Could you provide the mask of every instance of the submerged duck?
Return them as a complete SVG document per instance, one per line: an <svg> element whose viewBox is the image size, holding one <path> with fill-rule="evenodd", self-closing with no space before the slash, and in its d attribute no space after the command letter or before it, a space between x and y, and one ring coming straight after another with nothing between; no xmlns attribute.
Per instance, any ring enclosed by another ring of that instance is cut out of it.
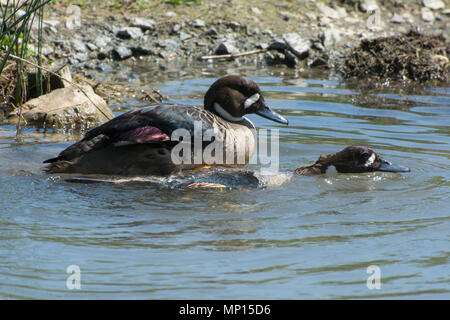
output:
<svg viewBox="0 0 450 320"><path fill-rule="evenodd" d="M323 174L326 173L329 167L334 166L339 173L358 173L378 171L393 172L410 172L409 168L399 165L395 165L379 156L376 152L369 148L364 146L350 146L338 152L333 154L319 156L321 157L313 164L307 166L303 166L294 170L294 174L307 175Z"/></svg>
<svg viewBox="0 0 450 320"><path fill-rule="evenodd" d="M233 170L214 173L200 178L195 176L193 180L183 183L178 186L194 189L253 188L263 185L279 185L291 179L293 175L314 175L325 174L330 167L334 166L339 173L359 173L379 171L390 172L410 172L410 168L399 165L396 165L380 157L376 152L369 148L364 146L349 146L336 153L320 156L316 162L310 165L300 167L296 169L290 174L281 174L270 177L262 177L258 173L247 170Z"/></svg>
<svg viewBox="0 0 450 320"><path fill-rule="evenodd" d="M180 163L172 161L172 150L179 142L172 139L177 129L189 135L190 143L195 145L195 134L199 129L203 134L208 130L215 132L223 141L223 157L231 153L231 157L222 162L231 165L246 164L253 155L255 148L255 126L245 115L256 114L279 123L288 124L287 120L266 105L261 91L255 82L246 77L234 75L229 75L219 79L211 85L204 97L204 108L194 106L171 104L161 104L127 112L86 133L83 139L64 150L56 157L43 161L50 164L46 171L50 173L72 173L134 176L139 175L167 175L183 169L192 169L207 164L217 164L194 161ZM205 141L200 137L200 153L215 140ZM244 145L243 156L236 151ZM184 150L180 151L180 157L185 157ZM198 159L192 150L193 160ZM179 137L180 142L185 140Z"/></svg>

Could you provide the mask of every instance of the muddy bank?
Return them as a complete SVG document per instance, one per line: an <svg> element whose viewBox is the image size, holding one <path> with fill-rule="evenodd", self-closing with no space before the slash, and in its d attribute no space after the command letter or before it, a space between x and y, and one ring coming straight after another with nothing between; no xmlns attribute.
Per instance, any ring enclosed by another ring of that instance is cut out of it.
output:
<svg viewBox="0 0 450 320"><path fill-rule="evenodd" d="M172 5L168 2L126 1L92 1L81 6L74 6L65 1L52 4L47 10L44 52L48 58L58 63L68 63L75 69L91 76L95 71L106 72L111 70L111 62L129 61L141 61L160 68L164 71L175 65L174 61L201 61L205 63L220 63L220 59L200 59L205 56L239 53L260 50L253 55L237 58L244 62L268 65L283 64L299 69L313 67L336 69L345 72L350 69L342 68L346 60L358 47L361 40L367 41L376 38L406 34L411 30L420 30L422 34L439 33L443 41L450 38L450 11L441 0L413 1L385 1L378 3L373 0L343 0L330 3L326 1L281 1L269 3L252 0L205 1L199 3ZM397 44L392 41L389 46Z"/></svg>

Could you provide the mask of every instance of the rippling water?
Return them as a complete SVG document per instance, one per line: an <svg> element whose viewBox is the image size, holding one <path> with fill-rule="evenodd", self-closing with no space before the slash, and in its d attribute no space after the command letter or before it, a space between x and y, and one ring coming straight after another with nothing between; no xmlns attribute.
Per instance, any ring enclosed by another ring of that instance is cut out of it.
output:
<svg viewBox="0 0 450 320"><path fill-rule="evenodd" d="M255 116L250 117L257 127L280 129L280 169L285 172L316 160L319 155L336 152L349 145L369 145L388 160L412 168L410 173L330 174L310 177L298 176L282 185L250 190L175 190L156 183L144 182L83 184L66 182L57 176L49 177L42 173L42 160L52 157L80 137L26 129L18 139L13 126L0 126L0 298L64 298L210 299L411 298L450 298L449 248L450 88L423 89L407 94L398 89L384 89L374 93L353 89L326 74L297 74L287 69L221 69L216 71L211 67L200 75L176 74L153 84L173 101L202 105L202 96L214 79L230 71L247 74L259 84L268 103L289 119L290 125L286 127ZM81 289L69 290L66 285L69 265L78 265L81 272ZM381 274L381 289L369 289L367 267L377 265ZM143 81L152 75L141 69L125 69L125 73L138 73Z"/></svg>

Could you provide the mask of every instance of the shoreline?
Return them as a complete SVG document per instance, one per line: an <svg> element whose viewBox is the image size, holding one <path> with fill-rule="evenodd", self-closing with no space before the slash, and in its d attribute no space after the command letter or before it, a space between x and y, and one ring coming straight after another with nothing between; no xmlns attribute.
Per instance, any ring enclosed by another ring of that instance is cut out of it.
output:
<svg viewBox="0 0 450 320"><path fill-rule="evenodd" d="M68 1L59 2L48 7L44 27L43 54L56 64L69 64L74 71L108 71L108 66L104 63L137 60L164 68L174 61L188 62L212 55L244 53L256 50L260 53L236 59L256 61L268 65L280 64L299 69L319 67L341 71L345 58L349 56L363 39L374 39L405 34L412 30L417 30L426 35L439 35L448 43L450 36L450 8L431 9L413 0L400 5L395 1L386 1L384 7L372 0L341 1L331 6L322 1L305 1L299 2L281 1L276 4L252 0L216 1L205 0L198 3L174 5L166 2L142 1L103 2L95 0L84 6L69 5ZM211 63L207 58L203 63Z"/></svg>

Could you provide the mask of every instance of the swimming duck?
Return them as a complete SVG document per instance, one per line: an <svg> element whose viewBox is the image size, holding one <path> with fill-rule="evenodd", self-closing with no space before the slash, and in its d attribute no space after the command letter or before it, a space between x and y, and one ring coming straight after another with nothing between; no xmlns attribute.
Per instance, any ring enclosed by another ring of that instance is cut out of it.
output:
<svg viewBox="0 0 450 320"><path fill-rule="evenodd" d="M226 163L233 165L247 163L254 153L256 140L253 123L244 116L248 114L256 114L279 123L288 124L287 120L266 105L261 90L255 82L246 77L234 75L219 78L207 91L204 98L204 108L195 106L171 104L161 104L127 112L86 133L83 139L65 149L56 157L43 161L50 164L46 171L50 173L74 173L136 176L141 175L167 175L183 169L192 169L205 163L173 163L172 158L172 149L180 142L172 140L172 134L181 129L190 135L191 142L195 143L194 138L200 122L202 134L211 129L223 139L223 155L233 154L231 158L226 158ZM237 149L245 144L244 159L238 159ZM210 141L200 141L200 152L215 140ZM186 157L181 148L180 156ZM179 141L185 141L179 137Z"/></svg>
<svg viewBox="0 0 450 320"><path fill-rule="evenodd" d="M349 146L336 153L320 156L316 162L310 165L299 167L292 172L298 175L314 175L325 174L330 167L334 166L339 173L359 173L379 171L392 172L410 172L409 168L400 165L396 165L382 158L373 150L365 146ZM281 174L274 177L261 177L255 172L247 170L233 170L227 172L223 171L217 173L213 172L209 175L182 183L179 187L186 187L192 189L213 189L236 188L255 188L263 184L278 185L283 183L292 178L293 174Z"/></svg>
<svg viewBox="0 0 450 320"><path fill-rule="evenodd" d="M323 174L326 173L329 167L334 166L339 173L358 173L378 171L395 172L410 172L409 168L399 165L395 165L379 156L376 152L369 148L364 146L350 146L338 152L333 154L319 156L321 157L313 164L307 166L303 166L294 170L294 174L307 175Z"/></svg>

